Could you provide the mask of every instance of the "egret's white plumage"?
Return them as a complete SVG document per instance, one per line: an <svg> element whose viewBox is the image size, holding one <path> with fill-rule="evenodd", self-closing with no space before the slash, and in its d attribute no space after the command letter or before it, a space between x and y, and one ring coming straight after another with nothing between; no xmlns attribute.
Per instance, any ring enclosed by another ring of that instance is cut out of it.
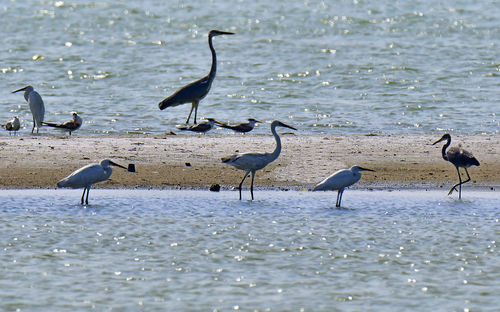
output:
<svg viewBox="0 0 500 312"><path fill-rule="evenodd" d="M313 191L330 191L337 190L338 192L337 196L336 207L340 207L343 191L344 193L345 188L350 186L354 184L360 180L361 176L361 171L373 171L375 170L365 168L358 166L353 166L349 169L342 169L337 171L319 183L314 187Z"/></svg>
<svg viewBox="0 0 500 312"><path fill-rule="evenodd" d="M81 200L81 204L83 204L85 192L87 192L85 203L88 204L88 198L90 189L93 184L107 180L111 176L112 172L112 168L109 166L115 166L127 169L127 168L123 166L113 162L109 159L105 159L100 162L100 164L95 164L97 163L87 165L77 170L72 173L67 177L61 180L57 184L57 186L63 188L84 188Z"/></svg>
<svg viewBox="0 0 500 312"><path fill-rule="evenodd" d="M281 150L281 141L279 136L276 131L276 127L286 127L294 130L298 130L291 126L285 124L276 120L271 123L271 131L276 141L276 146L275 150L271 153L240 153L225 157L222 158L222 162L230 165L236 168L241 170L245 170L245 175L239 185L239 195L241 201L241 192L242 184L250 172L252 176L251 183L251 193L252 201L254 198L253 193L253 189L254 179L256 171L262 169L275 160L279 157Z"/></svg>
<svg viewBox="0 0 500 312"><path fill-rule="evenodd" d="M15 134L20 128L20 121L18 116L15 116L14 118L2 126L2 127L8 131L9 131L9 135L13 130Z"/></svg>
<svg viewBox="0 0 500 312"><path fill-rule="evenodd" d="M60 124L48 122L44 122L42 123L48 126L57 128L68 131L70 136L73 131L74 131L78 130L81 126L83 122L82 118L75 112L72 112L73 117L72 120L70 120Z"/></svg>
<svg viewBox="0 0 500 312"><path fill-rule="evenodd" d="M42 127L42 123L44 119L45 110L44 103L41 97L38 92L36 92L32 86L27 86L14 91L11 93L15 93L20 91L24 91L24 97L28 104L31 112L33 116L33 123L32 134L36 124L37 132L38 133L40 128Z"/></svg>

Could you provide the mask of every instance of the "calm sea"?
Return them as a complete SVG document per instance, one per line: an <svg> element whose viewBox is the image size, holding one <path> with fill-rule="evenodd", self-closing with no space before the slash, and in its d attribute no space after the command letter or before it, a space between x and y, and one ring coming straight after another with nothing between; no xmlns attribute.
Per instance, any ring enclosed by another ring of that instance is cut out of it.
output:
<svg viewBox="0 0 500 312"><path fill-rule="evenodd" d="M21 117L25 135L31 128L31 114L21 94L9 94L16 89L31 83L42 96L46 106L46 121L67 121L71 111L78 111L85 120L80 134L120 134L143 133L159 134L175 130L175 125L185 123L191 104L159 111L157 103L182 86L207 74L212 63L206 35L210 29L233 31L237 35L214 38L214 45L218 55L218 73L210 93L200 104L199 117L211 117L224 121L239 122L251 117L266 121L277 119L290 123L307 133L429 133L446 131L464 133L499 133L500 69L500 6L497 1L357 1L286 1L278 3L260 0L244 1L169 1L157 0L135 1L68 1L30 0L26 1L4 1L0 6L2 43L0 47L0 123L17 114ZM268 127L260 127L257 132L268 133Z"/></svg>
<svg viewBox="0 0 500 312"><path fill-rule="evenodd" d="M346 190L342 208L335 208L336 193L256 191L256 201L238 200L238 192L132 190L91 190L89 207L79 205L81 190L3 190L0 194L0 265L0 311L337 311L496 311L500 305L499 192L466 190L462 201L446 196L446 191L372 191Z"/></svg>

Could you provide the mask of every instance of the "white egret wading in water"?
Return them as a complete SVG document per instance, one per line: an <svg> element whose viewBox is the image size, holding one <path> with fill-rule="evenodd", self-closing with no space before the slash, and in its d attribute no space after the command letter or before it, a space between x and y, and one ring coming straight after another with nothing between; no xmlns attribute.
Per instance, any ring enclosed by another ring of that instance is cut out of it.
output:
<svg viewBox="0 0 500 312"><path fill-rule="evenodd" d="M160 111L168 107L173 107L187 103L192 103L191 109L186 122L187 125L194 109L195 110L194 121L196 125L197 111L199 102L209 93L213 80L215 79L216 73L217 62L215 49L213 48L212 39L214 36L225 35L232 35L235 33L216 30L210 30L208 37L208 41L212 56L212 63L210 71L208 75L181 88L171 95L159 103Z"/></svg>
<svg viewBox="0 0 500 312"><path fill-rule="evenodd" d="M19 117L15 116L14 118L2 126L2 127L8 131L10 135L13 130L15 134L20 128L20 122Z"/></svg>
<svg viewBox="0 0 500 312"><path fill-rule="evenodd" d="M254 179L256 171L262 169L279 157L281 150L281 141L279 136L276 131L276 127L285 127L294 130L298 130L295 128L276 120L271 123L271 131L276 141L276 149L271 153L247 153L237 154L222 158L222 162L241 170L245 170L245 174L239 185L239 195L240 201L242 197L241 193L242 185L247 176L251 173L251 198L254 199L253 191Z"/></svg>
<svg viewBox="0 0 500 312"><path fill-rule="evenodd" d="M215 120L212 118L206 118L206 120L197 124L196 124L189 126L181 126L177 128L181 130L184 131L190 131L200 133L205 133L213 128Z"/></svg>
<svg viewBox="0 0 500 312"><path fill-rule="evenodd" d="M224 124L224 123L216 121L217 124L224 128L230 129L236 132L244 133L252 131L254 128L256 123L264 123L261 121L257 120L253 118L249 118L247 122L240 123L235 125Z"/></svg>
<svg viewBox="0 0 500 312"><path fill-rule="evenodd" d="M90 189L93 184L107 180L111 176L112 172L112 168L109 166L116 166L121 168L128 169L127 168L112 161L108 159L104 159L106 160L102 160L100 164L90 164L83 167L77 170L72 173L67 177L61 180L56 185L61 188L83 188L83 193L81 199L81 205L84 201L85 192L87 192L85 204L88 204L88 198Z"/></svg>
<svg viewBox="0 0 500 312"><path fill-rule="evenodd" d="M37 133L38 133L44 119L45 110L44 103L41 97L38 92L36 92L32 86L27 86L25 87L14 91L11 93L16 93L20 91L24 91L24 97L28 104L30 108L31 112L33 116L33 127L31 132L34 133L35 124L37 129Z"/></svg>
<svg viewBox="0 0 500 312"><path fill-rule="evenodd" d="M445 140L447 141L442 149L442 155L443 159L452 163L456 168L458 175L459 179L459 183L455 184L449 191L448 195L452 194L453 190L457 191L456 188L458 185L459 189L459 199L461 199L461 185L466 183L470 181L470 177L467 168L474 166L479 166L480 164L476 158L472 154L472 153L465 150L460 146L456 147L451 147L447 152L447 149L451 143L451 135L446 133L437 141L432 144L434 145ZM461 176L459 169L460 167L464 168L467 175L467 180L462 181Z"/></svg>
<svg viewBox="0 0 500 312"><path fill-rule="evenodd" d="M72 113L73 117L72 120L70 120L60 124L47 122L43 122L43 124L48 126L57 128L68 131L70 136L73 131L74 131L78 130L81 126L83 122L82 118L75 112Z"/></svg>
<svg viewBox="0 0 500 312"><path fill-rule="evenodd" d="M337 190L338 192L337 196L336 207L340 207L343 193L346 187L348 187L354 184L360 180L361 176L361 171L373 171L375 170L365 168L358 166L353 166L349 169L342 169L337 171L319 183L314 187L313 191L330 191Z"/></svg>

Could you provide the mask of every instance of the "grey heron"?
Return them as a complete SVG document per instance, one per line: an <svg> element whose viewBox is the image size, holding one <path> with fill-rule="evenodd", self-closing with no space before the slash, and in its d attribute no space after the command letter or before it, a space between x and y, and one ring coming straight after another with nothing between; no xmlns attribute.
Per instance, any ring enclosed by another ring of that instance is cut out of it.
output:
<svg viewBox="0 0 500 312"><path fill-rule="evenodd" d="M200 79L193 82L179 89L174 93L159 103L159 109L162 110L168 107L173 107L187 103L192 103L191 109L186 122L188 125L193 109L195 110L194 121L196 125L197 112L199 103L209 92L213 81L216 75L217 64L216 53L212 43L212 39L214 36L225 35L232 35L235 33L216 30L211 30L208 35L208 42L212 57L212 65L209 74Z"/></svg>
<svg viewBox="0 0 500 312"><path fill-rule="evenodd" d="M449 191L448 195L452 194L454 189L456 192L456 187L459 186L459 199L461 199L461 185L466 183L470 181L470 176L466 168L473 166L479 166L480 164L477 159L473 156L471 152L464 150L460 145L457 147L451 147L448 151L447 149L451 143L451 138L450 134L446 133L437 141L432 144L434 145L445 140L447 141L442 149L442 158L447 161L451 162L455 167L457 171L459 179L459 183L455 184ZM467 180L462 181L461 175L459 169L460 167L464 169L467 175Z"/></svg>
<svg viewBox="0 0 500 312"><path fill-rule="evenodd" d="M61 180L57 183L57 187L62 188L83 188L83 193L81 199L81 204L84 204L84 197L86 191L87 193L85 202L88 206L88 198L90 189L93 184L107 180L111 176L112 172L112 168L109 166L116 166L121 168L128 169L127 168L112 161L108 159L100 161L100 165L96 163L87 165L78 169L65 178Z"/></svg>
<svg viewBox="0 0 500 312"><path fill-rule="evenodd" d="M359 181L361 177L361 171L373 171L375 170L365 168L355 165L348 169L342 169L337 171L319 183L314 187L313 191L331 191L336 190L339 192L337 194L336 207L340 207L342 196L345 189Z"/></svg>
<svg viewBox="0 0 500 312"><path fill-rule="evenodd" d="M224 124L224 123L216 121L217 124L224 128L230 129L236 132L244 133L252 131L254 128L256 123L264 123L261 121L257 120L253 118L249 118L247 122L240 123L235 125Z"/></svg>
<svg viewBox="0 0 500 312"><path fill-rule="evenodd" d="M9 121L5 124L1 126L8 131L10 135L13 130L15 134L16 133L20 128L20 120L18 116L16 116L11 120Z"/></svg>
<svg viewBox="0 0 500 312"><path fill-rule="evenodd" d="M200 133L205 133L212 129L214 125L215 120L212 118L206 118L206 120L197 124L192 125L188 126L182 126L176 127L180 130L185 131L190 131Z"/></svg>
<svg viewBox="0 0 500 312"><path fill-rule="evenodd" d="M33 134L36 123L37 133L38 133L44 119L45 110L44 103L41 97L38 92L36 92L32 86L27 86L14 91L11 93L16 93L20 91L24 91L24 97L28 104L30 108L31 112L33 116L33 127L31 131Z"/></svg>
<svg viewBox="0 0 500 312"><path fill-rule="evenodd" d="M271 123L271 130L276 142L275 150L271 153L240 153L225 157L221 159L223 163L230 165L240 170L244 170L245 174L238 187L239 189L239 199L241 200L242 197L241 192L243 183L247 176L251 173L251 189L250 187L252 201L254 198L253 191L254 179L256 171L262 169L279 157L281 150L281 141L279 136L276 131L276 127L285 127L294 130L298 130L295 128L276 120Z"/></svg>
<svg viewBox="0 0 500 312"><path fill-rule="evenodd" d="M72 112L73 117L72 120L70 120L60 124L48 122L43 122L43 124L48 126L57 128L68 131L70 136L73 131L74 131L78 130L81 126L83 122L81 117L75 112Z"/></svg>

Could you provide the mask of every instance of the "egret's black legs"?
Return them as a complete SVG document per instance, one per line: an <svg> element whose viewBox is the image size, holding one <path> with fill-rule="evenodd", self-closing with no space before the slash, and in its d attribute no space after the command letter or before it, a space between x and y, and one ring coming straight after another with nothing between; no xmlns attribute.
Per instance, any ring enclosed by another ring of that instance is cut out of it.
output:
<svg viewBox="0 0 500 312"><path fill-rule="evenodd" d="M239 198L241 201L242 197L242 186L246 178L250 172L250 170L247 170L241 182L240 183L238 189L239 187Z"/></svg>
<svg viewBox="0 0 500 312"><path fill-rule="evenodd" d="M251 171L252 175L251 184L251 196L252 200L254 200L253 189L254 182L254 178L256 171Z"/></svg>

